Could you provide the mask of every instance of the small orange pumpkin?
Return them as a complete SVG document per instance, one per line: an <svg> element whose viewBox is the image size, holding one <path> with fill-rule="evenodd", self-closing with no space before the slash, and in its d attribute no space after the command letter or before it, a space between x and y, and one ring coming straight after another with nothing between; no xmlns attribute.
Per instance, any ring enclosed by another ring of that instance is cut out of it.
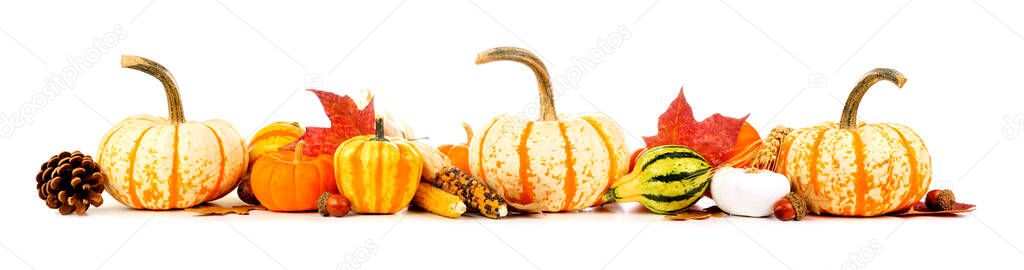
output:
<svg viewBox="0 0 1024 270"><path fill-rule="evenodd" d="M912 130L904 125L891 123L867 124L856 121L857 110L865 92L874 84L882 80L893 82L901 88L907 79L897 71L890 69L874 69L865 75L852 91L848 98L839 123L828 122L811 127L794 131L784 138L775 169L789 177L794 191L806 198L811 212L845 216L877 216L911 207L925 195L932 177L931 159L922 139Z"/></svg>
<svg viewBox="0 0 1024 270"><path fill-rule="evenodd" d="M337 193L338 189L334 177L333 164L329 155L322 155L315 157L309 157L302 154L305 141L299 141L295 147L295 151L281 150L267 154L257 160L252 169L250 178L252 191L263 206L270 210L286 212L317 210L317 198L324 192Z"/></svg>
<svg viewBox="0 0 1024 270"><path fill-rule="evenodd" d="M452 165L465 172L470 172L469 159L469 145L473 137L473 132L471 126L466 123L462 123L463 127L466 133L467 142L463 144L445 144L438 147L438 150L446 155L451 161Z"/></svg>
<svg viewBox="0 0 1024 270"><path fill-rule="evenodd" d="M756 155L757 151L763 145L761 137L756 129L748 122L744 122L740 129L733 147L725 154L724 159L727 165L736 168L743 168L750 167Z"/></svg>
<svg viewBox="0 0 1024 270"><path fill-rule="evenodd" d="M385 137L383 119L378 118L376 122L376 134L353 137L340 144L334 155L335 176L338 187L352 204L352 210L362 214L390 214L398 212L407 207L414 195L419 183L423 167L423 159L417 148L410 142L401 138Z"/></svg>

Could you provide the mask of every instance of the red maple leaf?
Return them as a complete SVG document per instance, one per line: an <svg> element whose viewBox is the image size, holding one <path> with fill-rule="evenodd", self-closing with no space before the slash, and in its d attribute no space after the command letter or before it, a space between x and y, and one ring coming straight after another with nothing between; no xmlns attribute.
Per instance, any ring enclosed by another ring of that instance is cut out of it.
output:
<svg viewBox="0 0 1024 270"><path fill-rule="evenodd" d="M346 140L356 136L374 134L375 116L372 97L364 109L360 110L354 100L348 96L342 96L329 92L312 89L307 89L318 97L331 124L329 128L319 127L307 127L303 135L298 139L306 142L302 154L309 156L317 156L322 154L333 155L340 144ZM293 150L295 143L282 148Z"/></svg>
<svg viewBox="0 0 1024 270"><path fill-rule="evenodd" d="M739 118L725 117L717 113L699 122L694 118L691 107L684 96L684 91L680 89L678 96L670 105L668 109L659 117L658 132L657 136L643 137L648 148L664 145L680 145L688 147L700 153L710 164L714 166L724 161L724 155L734 146L741 127L749 115Z"/></svg>

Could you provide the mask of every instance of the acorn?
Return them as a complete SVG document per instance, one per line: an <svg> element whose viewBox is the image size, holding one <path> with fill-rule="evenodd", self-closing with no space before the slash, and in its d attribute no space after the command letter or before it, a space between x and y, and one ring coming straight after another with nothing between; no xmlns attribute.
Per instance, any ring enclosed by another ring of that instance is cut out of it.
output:
<svg viewBox="0 0 1024 270"><path fill-rule="evenodd" d="M262 205L258 199L255 195L251 187L250 178L247 176L240 181L236 190L237 196L244 202L251 205Z"/></svg>
<svg viewBox="0 0 1024 270"><path fill-rule="evenodd" d="M932 190L927 193L925 197L925 204L928 209L932 211L941 211L952 210L956 204L956 200L954 195L952 191L948 189L944 189L940 190Z"/></svg>
<svg viewBox="0 0 1024 270"><path fill-rule="evenodd" d="M343 196L339 194L333 194L328 192L324 192L317 201L318 211L322 216L327 217L329 216L334 217L342 217L348 214L351 210L351 206L348 200Z"/></svg>
<svg viewBox="0 0 1024 270"><path fill-rule="evenodd" d="M791 192L776 202L773 206L773 215L778 219L783 221L796 220L801 220L807 215L807 205L805 200L795 193Z"/></svg>

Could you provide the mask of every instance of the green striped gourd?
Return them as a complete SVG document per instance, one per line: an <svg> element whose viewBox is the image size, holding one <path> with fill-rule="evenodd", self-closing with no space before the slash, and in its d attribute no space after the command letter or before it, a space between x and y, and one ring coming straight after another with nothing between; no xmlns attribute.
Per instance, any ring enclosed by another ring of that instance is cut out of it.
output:
<svg viewBox="0 0 1024 270"><path fill-rule="evenodd" d="M712 167L699 153L687 147L670 145L654 147L646 151L641 155L634 170L613 184L604 196L604 202L639 202L651 211L660 214L669 214L685 210L699 200L709 186Z"/></svg>

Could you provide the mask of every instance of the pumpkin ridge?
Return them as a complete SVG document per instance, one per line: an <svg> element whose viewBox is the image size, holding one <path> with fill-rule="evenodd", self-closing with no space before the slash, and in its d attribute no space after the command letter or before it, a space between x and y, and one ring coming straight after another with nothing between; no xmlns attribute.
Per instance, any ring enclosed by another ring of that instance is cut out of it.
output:
<svg viewBox="0 0 1024 270"><path fill-rule="evenodd" d="M588 116L585 116L581 118L592 127L597 133L608 153L609 157L609 161L608 178L602 190L601 190L596 194L601 194L607 191L610 187L617 179L618 172L617 163L617 155L616 157L614 146L612 146L608 138L608 135L601 129L598 126L594 119ZM590 205L598 205L602 200L602 196L597 196L597 199Z"/></svg>
<svg viewBox="0 0 1024 270"><path fill-rule="evenodd" d="M484 154L484 143L488 136L489 132L494 125L497 119L493 119L490 124L484 131L484 132L480 138L480 141L478 149L479 150L478 155L478 161L479 177L484 183L488 183L487 177L484 168L485 157ZM503 184L502 187L503 191L502 194L507 195L507 191L505 189ZM509 196L504 196L507 198Z"/></svg>
<svg viewBox="0 0 1024 270"><path fill-rule="evenodd" d="M567 134L566 125L562 122L558 122L558 125L560 133L565 142L566 160L566 175L564 180L563 191L565 197L562 208L563 211L568 209L573 205L576 198L575 194L577 190L576 173L574 166L575 164L575 160L572 151L572 146L569 138Z"/></svg>
<svg viewBox="0 0 1024 270"><path fill-rule="evenodd" d="M353 195L351 201L360 205L365 205L365 202L356 200L361 200L366 197L363 193L367 192L363 181L344 181L350 183L351 187L347 190L351 190ZM362 179L365 170L360 164L358 159L353 158L349 160L351 168L350 175L346 175L352 179ZM355 146L353 151L356 153L362 153L362 150L365 146L365 144L359 141L354 141ZM345 178L344 176L334 180L338 181ZM348 149L346 147L341 149ZM348 154L343 156L349 156ZM343 170L338 170L343 172Z"/></svg>
<svg viewBox="0 0 1024 270"><path fill-rule="evenodd" d="M866 195L869 189L868 184L868 177L865 166L866 159L864 151L865 147L864 143L858 130L849 130L853 137L853 142L855 161L856 171L854 177L855 194L854 215L861 216L865 214L867 204L866 199Z"/></svg>
<svg viewBox="0 0 1024 270"><path fill-rule="evenodd" d="M384 160L385 156L383 153L384 149L384 143L378 142L372 142L371 144L376 146L376 153L380 153L381 156L376 159L376 170L374 173L374 180L375 184L374 191L376 197L374 201L374 211L379 211L382 209L383 197L385 188L383 182L384 174L383 167L383 163L392 161L388 160Z"/></svg>
<svg viewBox="0 0 1024 270"><path fill-rule="evenodd" d="M519 204L527 205L532 204L534 197L534 190L533 183L529 180L530 158L529 160L528 150L529 150L527 145L529 136L532 130L533 121L528 121L520 138L520 143L517 147L517 151L519 158L519 175L521 188L521 192L519 195Z"/></svg>
<svg viewBox="0 0 1024 270"><path fill-rule="evenodd" d="M134 145L128 157L129 165L127 177L128 190L128 194L132 205L136 208L143 208L143 205L138 197L136 189L134 185L135 181L134 176L134 172L136 160L137 153L143 138L154 126L150 126L145 129L139 136L135 141Z"/></svg>
<svg viewBox="0 0 1024 270"><path fill-rule="evenodd" d="M210 126L204 123L200 123L204 126L210 130L217 140L220 156L220 161L218 174L218 178L214 185L212 189L209 190L205 197L205 201L209 201L212 200L214 195L220 192L220 188L224 178L226 163L226 157L223 142L219 134Z"/></svg>
<svg viewBox="0 0 1024 270"><path fill-rule="evenodd" d="M266 177L270 178L266 181L262 181L264 183L266 194L270 201L262 203L268 203L277 207L281 206L277 202L277 196L276 192L269 192L273 190L272 180L276 177L276 172L280 165L275 163L269 165L273 167L271 167L270 174Z"/></svg>
<svg viewBox="0 0 1024 270"><path fill-rule="evenodd" d="M169 194L168 199L168 208L176 208L181 195L180 192L181 176L179 170L181 165L179 160L180 156L179 151L179 124L174 124L174 134L172 147L173 151L171 173L168 179Z"/></svg>
<svg viewBox="0 0 1024 270"><path fill-rule="evenodd" d="M320 169L317 165L315 160L311 160L309 164L302 166L304 167L309 167L302 170L305 171L311 171L314 177L309 179L313 179L316 183L315 183L318 187L317 192L313 193L314 198L316 194L321 194L324 192L328 192L327 188L324 187L324 181L319 180L324 176L320 173ZM296 198L300 197L299 194L298 189L296 189ZM310 200L311 202L316 200ZM307 198L302 198L305 199Z"/></svg>
<svg viewBox="0 0 1024 270"><path fill-rule="evenodd" d="M390 210L392 202L396 200L395 195L395 191L401 187L402 179L399 178L398 169L398 163L402 161L402 157L399 155L400 151L396 145L397 139L391 143L383 143L377 144L380 150L379 154L381 158L379 165L381 169L381 185L378 189L381 195L377 201L378 207L374 210L384 212ZM389 188L384 188L385 184Z"/></svg>
<svg viewBox="0 0 1024 270"><path fill-rule="evenodd" d="M106 152L105 149L112 137L119 131L124 127L127 125L119 125L105 137L103 142L100 145L99 150L97 156L96 163L100 164L104 164L102 162L103 158L103 154Z"/></svg>
<svg viewBox="0 0 1024 270"><path fill-rule="evenodd" d="M810 177L811 188L815 196L821 196L822 193L818 184L818 177L819 171L817 165L820 160L820 150L821 143L824 139L824 136L827 130L826 128L821 128L818 132L810 148L811 152L808 156L809 161L804 164L810 164L808 169Z"/></svg>
<svg viewBox="0 0 1024 270"><path fill-rule="evenodd" d="M282 205L278 205L282 208L288 211L292 211L297 206L293 203L297 200L299 189L297 188L299 184L297 179L299 178L298 171L298 164L294 164L290 166L284 164L290 164L288 163L283 164L276 164L279 166L285 167L288 169L292 184L287 186L291 188L290 192L282 192L281 196L285 203Z"/></svg>
<svg viewBox="0 0 1024 270"><path fill-rule="evenodd" d="M411 187L399 187L393 197L394 201L392 206L389 212L398 212L405 203L406 192L410 190L415 191L419 181L406 181L408 186L413 186ZM414 162L409 162L409 160L401 160L398 164L397 177L404 181L408 179L414 169L411 164ZM411 157L412 152L419 152L408 145L402 143L396 144L398 151L398 155L399 159ZM415 180L419 180L418 176ZM420 175L419 173L414 175Z"/></svg>
<svg viewBox="0 0 1024 270"><path fill-rule="evenodd" d="M917 152L910 144L903 133L900 130L888 125L881 125L893 130L899 137L902 145L906 150L908 158L908 165L910 169L910 187L907 193L905 193L902 199L903 203L896 209L902 209L910 206L917 201L911 196L915 196L919 187L918 174L919 174L918 169Z"/></svg>
<svg viewBox="0 0 1024 270"><path fill-rule="evenodd" d="M898 157L893 143L901 143L900 139L889 132L890 130L882 125L869 125L865 127L878 131L877 132L881 138L882 137L888 147L893 150L887 151L890 155L886 161L888 169L885 172L885 177L884 181L880 181L883 190L890 190L886 193L894 193L897 191L893 188L902 185L896 177L895 169L897 164L896 161ZM898 209L906 202L902 200L903 196L899 196L900 200L897 201L893 198L887 198L883 195L881 200L871 209L876 213L885 213ZM892 204L894 201L899 203L894 205Z"/></svg>

